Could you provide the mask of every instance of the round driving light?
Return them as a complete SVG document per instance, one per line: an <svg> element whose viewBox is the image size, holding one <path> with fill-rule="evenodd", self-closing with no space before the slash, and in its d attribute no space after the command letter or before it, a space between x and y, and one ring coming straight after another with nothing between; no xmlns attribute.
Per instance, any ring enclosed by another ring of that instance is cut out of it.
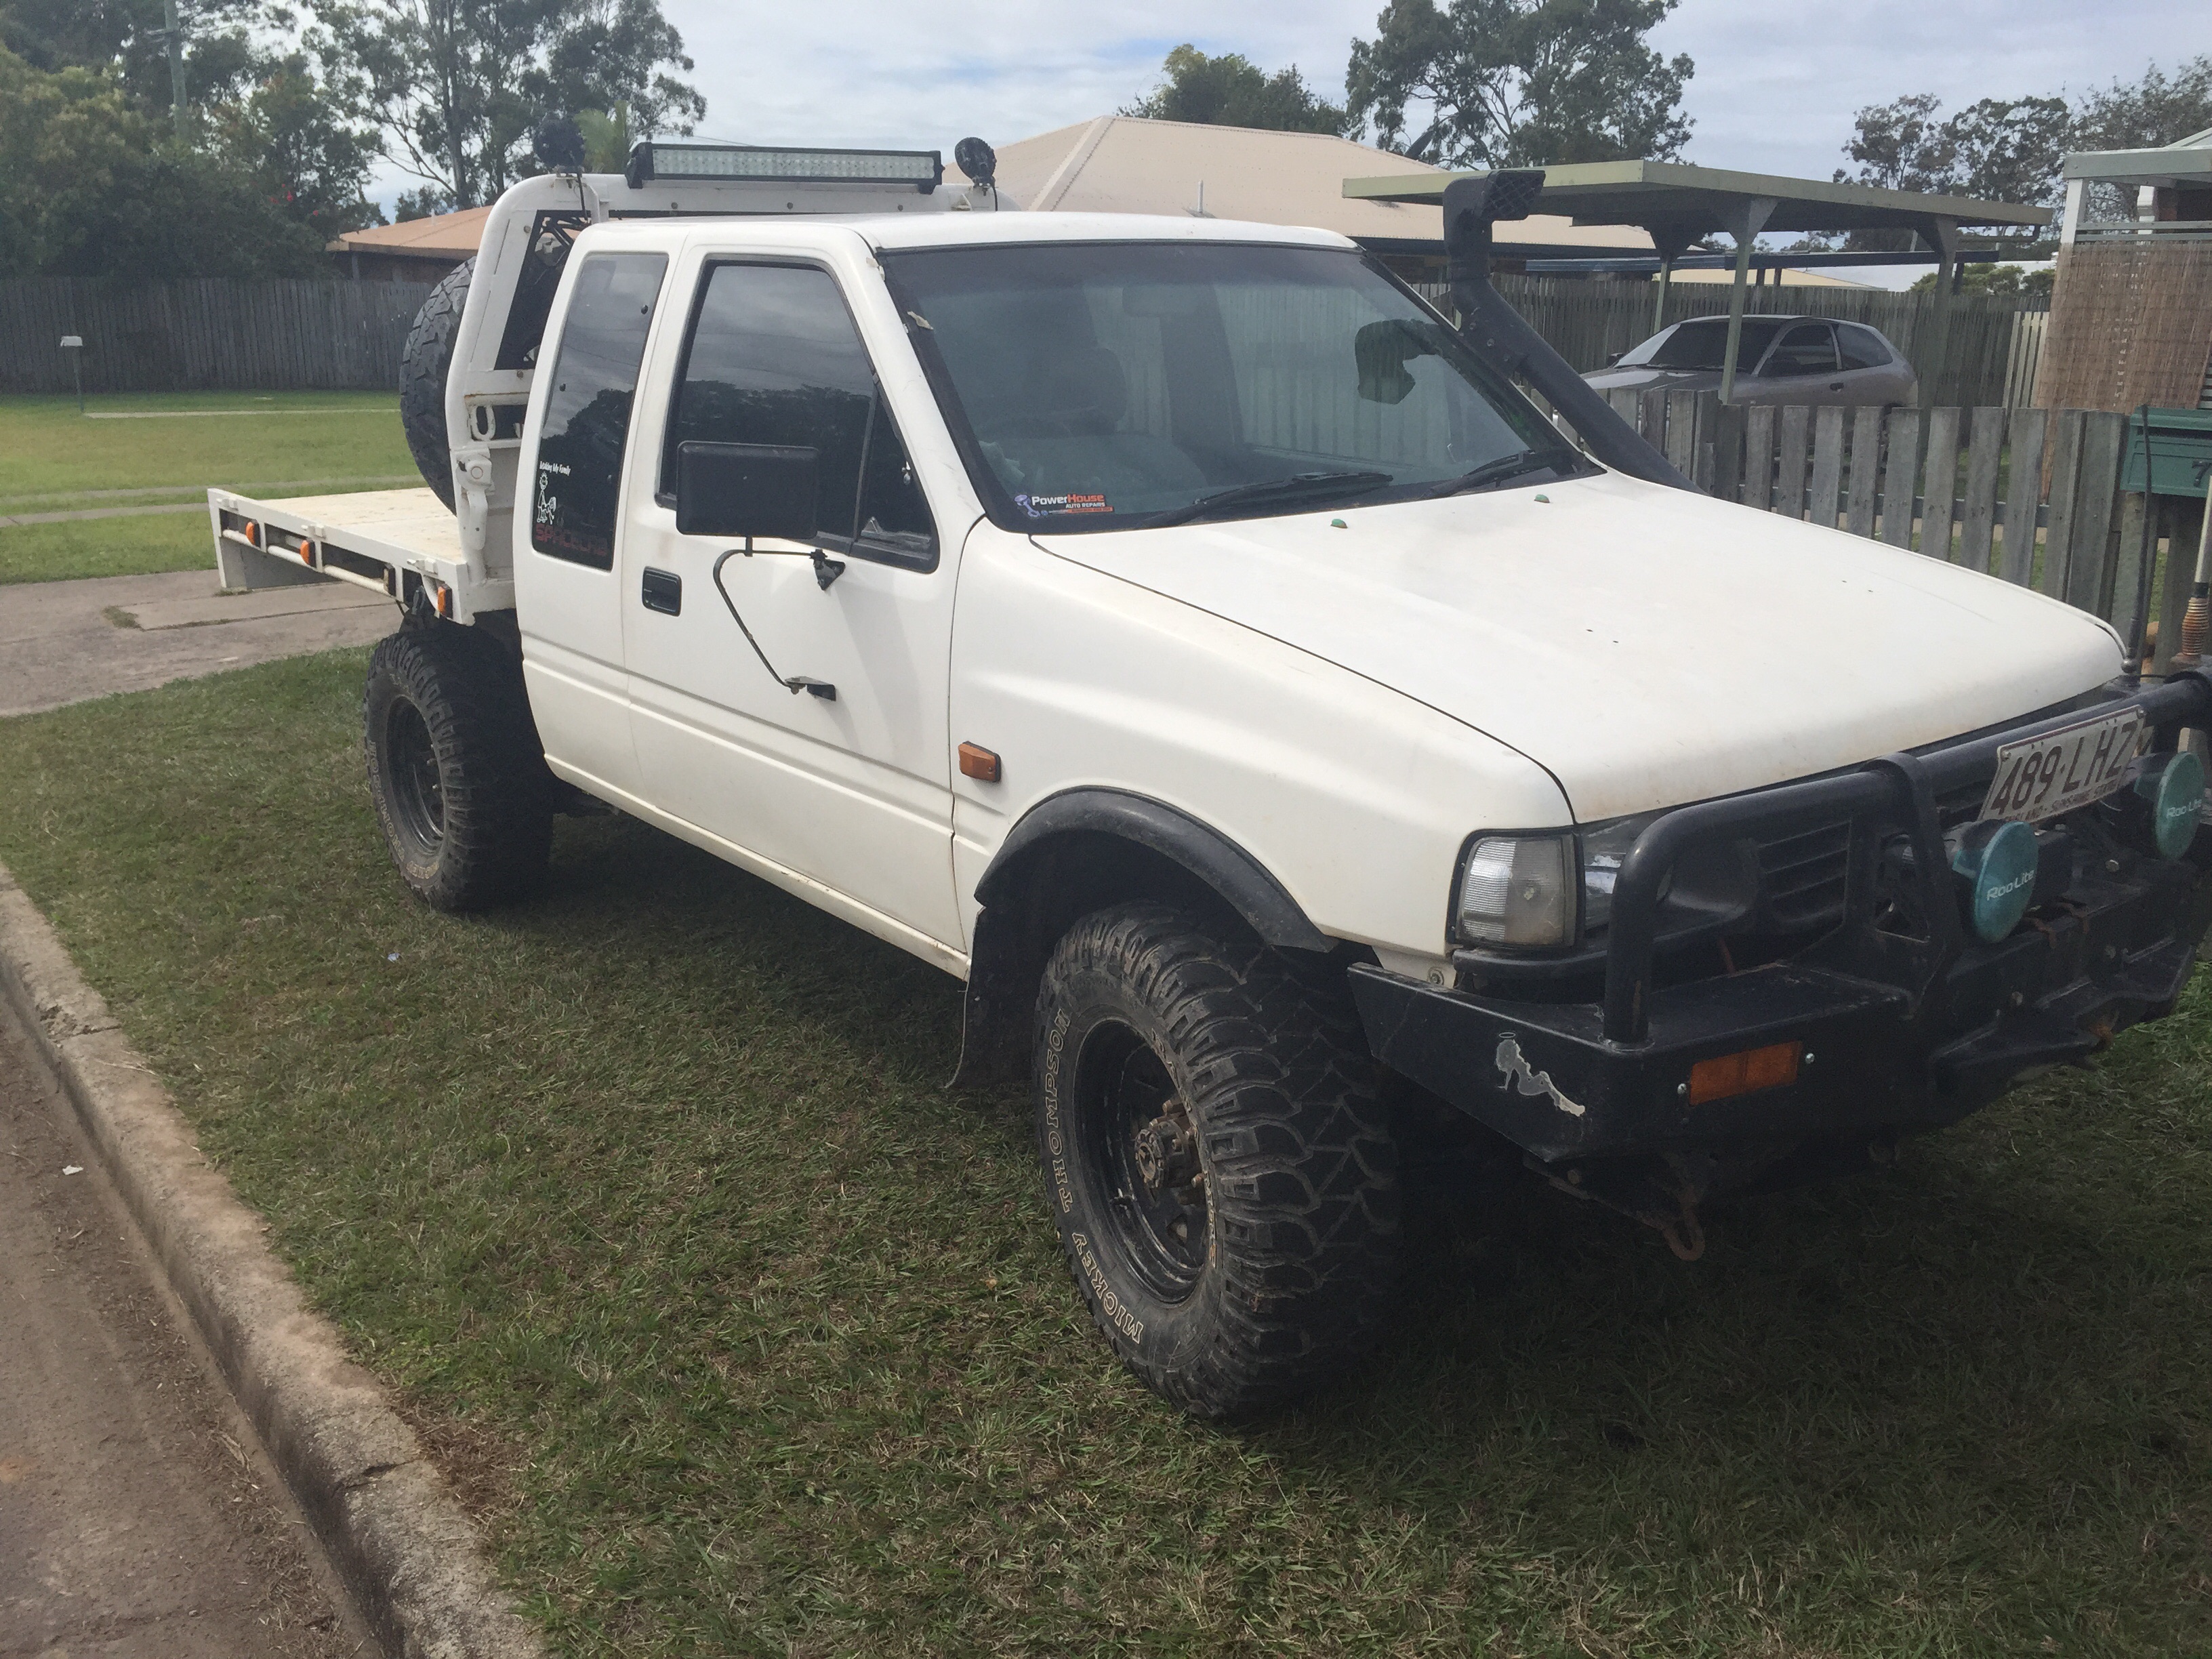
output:
<svg viewBox="0 0 2212 1659"><path fill-rule="evenodd" d="M2033 898L2040 852L2034 832L2023 823L1984 819L1969 825L1960 839L1952 858L1953 869L1966 884L1962 902L1974 932L1984 942L1995 943L2005 939L2021 921Z"/></svg>
<svg viewBox="0 0 2212 1659"><path fill-rule="evenodd" d="M2205 775L2203 763L2194 753L2185 750L2151 758L2135 782L2136 792L2148 801L2152 836L2160 855L2166 859L2179 859L2187 851L2196 836L2204 795Z"/></svg>

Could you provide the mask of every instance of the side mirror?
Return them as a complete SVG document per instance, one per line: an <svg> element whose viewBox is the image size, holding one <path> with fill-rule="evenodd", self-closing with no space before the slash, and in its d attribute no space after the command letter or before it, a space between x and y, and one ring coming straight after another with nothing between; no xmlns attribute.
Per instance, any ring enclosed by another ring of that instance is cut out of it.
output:
<svg viewBox="0 0 2212 1659"><path fill-rule="evenodd" d="M677 528L681 534L810 541L817 530L818 451L813 447L694 441L678 445Z"/></svg>
<svg viewBox="0 0 2212 1659"><path fill-rule="evenodd" d="M1607 368L1618 365L1626 355L1626 351L1616 351L1609 354L1607 358Z"/></svg>

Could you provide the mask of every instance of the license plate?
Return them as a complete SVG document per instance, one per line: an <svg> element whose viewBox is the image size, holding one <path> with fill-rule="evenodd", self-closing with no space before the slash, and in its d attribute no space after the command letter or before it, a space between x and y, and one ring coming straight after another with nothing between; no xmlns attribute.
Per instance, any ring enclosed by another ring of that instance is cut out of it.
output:
<svg viewBox="0 0 2212 1659"><path fill-rule="evenodd" d="M2087 805L2116 791L2125 781L2140 747L2143 722L2141 710L2130 709L1999 748L1996 774L1982 810L1982 817L2034 823Z"/></svg>

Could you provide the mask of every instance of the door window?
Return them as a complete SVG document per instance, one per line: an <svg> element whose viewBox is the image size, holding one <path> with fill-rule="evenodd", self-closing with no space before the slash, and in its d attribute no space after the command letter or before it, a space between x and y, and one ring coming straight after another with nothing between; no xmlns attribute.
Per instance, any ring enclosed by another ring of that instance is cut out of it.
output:
<svg viewBox="0 0 2212 1659"><path fill-rule="evenodd" d="M1878 335L1868 328L1851 325L1838 325L1835 330L1843 368L1847 371L1885 367L1892 361L1892 356Z"/></svg>
<svg viewBox="0 0 2212 1659"><path fill-rule="evenodd" d="M1837 351L1828 324L1798 324L1783 336L1760 372L1771 377L1801 376L1837 372L1838 365Z"/></svg>
<svg viewBox="0 0 2212 1659"><path fill-rule="evenodd" d="M641 357L667 259L661 253L612 253L587 256L579 269L552 373L554 378L538 450L531 541L538 552L603 569L611 568L618 506L620 471Z"/></svg>
<svg viewBox="0 0 2212 1659"><path fill-rule="evenodd" d="M809 266L725 264L710 267L687 344L662 459L661 491L672 501L679 447L689 441L809 447L817 452L817 539L858 554L925 568L934 564L935 540L927 504L835 278Z"/></svg>

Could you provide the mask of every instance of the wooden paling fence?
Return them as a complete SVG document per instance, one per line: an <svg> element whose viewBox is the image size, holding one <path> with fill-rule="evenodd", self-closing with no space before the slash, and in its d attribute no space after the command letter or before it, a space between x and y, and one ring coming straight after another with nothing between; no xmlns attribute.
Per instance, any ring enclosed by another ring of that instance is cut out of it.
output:
<svg viewBox="0 0 2212 1659"><path fill-rule="evenodd" d="M429 285L288 279L254 281L205 278L128 289L58 277L0 282L0 392L67 393L73 389L71 355L77 356L87 392L264 389L397 389L403 343ZM73 355L58 348L63 335L79 336L85 344Z"/></svg>
<svg viewBox="0 0 2212 1659"><path fill-rule="evenodd" d="M1723 406L1714 393L1624 393L1608 401L1700 487L1717 496L1911 550L2037 590L2107 619L2126 641L2135 638L2146 552L2151 562L2146 605L2157 632L2156 666L2162 671L2176 644L2192 572L2203 504L2120 490L2131 416L2100 411L1944 406L1928 409L1789 405Z"/></svg>

